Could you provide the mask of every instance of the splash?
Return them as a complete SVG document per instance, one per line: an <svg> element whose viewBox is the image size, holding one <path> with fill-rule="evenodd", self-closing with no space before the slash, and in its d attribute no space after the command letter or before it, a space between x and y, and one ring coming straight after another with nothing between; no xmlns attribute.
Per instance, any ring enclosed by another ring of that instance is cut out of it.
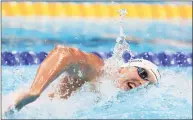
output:
<svg viewBox="0 0 193 120"><path fill-rule="evenodd" d="M104 66L104 71L106 71L105 75L110 77L111 76L116 73L117 69L122 65L124 64L124 60L122 58L122 54L123 56L124 52L128 52L131 53L129 45L126 41L126 36L124 32L123 23L124 17L127 13L127 10L126 9L122 9L118 11L119 15L120 15L120 19L119 24L120 25L119 29L120 33L119 31L119 36L117 37L115 47L114 46L112 57L104 61L105 65Z"/></svg>
<svg viewBox="0 0 193 120"><path fill-rule="evenodd" d="M113 56L107 60L105 60L105 66L104 68L107 73L101 79L102 83L98 85L98 89L101 93L96 95L95 93L89 91L90 85L86 84L77 92L71 96L68 100L62 100L56 99L50 100L47 96L48 91L53 89L54 87L50 86L41 96L37 101L27 106L14 116L12 118L22 119L43 118L41 119L50 118L57 118L61 119L76 118L74 119L81 118L85 119L92 118L114 118L112 119L121 118L143 119L166 118L164 119L173 118L191 118L192 104L192 90L192 82L191 77L187 76L188 73L192 73L192 70L181 73L186 69L182 69L178 74L173 70L166 70L162 72L163 78L158 87L154 86L149 89L135 89L123 94L119 94L119 91L113 86L112 81L107 78L108 75L112 77L112 74L116 73L117 68L121 66L124 62L122 56L125 51L131 52L128 44L125 39L126 36L124 32L123 26L123 19L127 12L124 8L119 11L120 15L120 32L118 37L117 37L115 46L113 52ZM26 78L30 78L30 82L27 83L27 85L31 85L32 80L35 75L36 68L28 67L23 67L18 70L20 72L23 70L28 72L21 73L24 77L19 78L19 74L13 74L10 70L10 68L4 68L3 70L4 74L2 74L3 78L3 86L6 86L7 89L3 89L3 91L8 91L15 92L15 90L19 88L23 88L23 84L26 83ZM3 109L12 102L14 94L9 96L3 95ZM16 71L14 67L12 71ZM173 76L177 76L174 79ZM55 81L56 84L59 81ZM18 83L14 86L14 83ZM7 71L7 74L4 73ZM11 89L14 87L15 89Z"/></svg>
<svg viewBox="0 0 193 120"><path fill-rule="evenodd" d="M163 77L158 86L152 86L149 88L143 88L135 89L125 93L121 93L113 86L112 81L107 79L104 77L101 78L103 82L101 84L97 85L100 92L100 94L96 94L88 90L92 87L87 82L80 90L73 94L70 98L66 100L62 100L56 99L50 100L47 95L53 88L51 85L40 97L37 101L25 107L19 112L12 116L7 117L9 118L4 117L2 118L9 119L39 119L52 118L61 119L76 118L74 119L82 118L86 119L91 118L112 118L116 119L124 117L124 118L141 119L148 118L146 119L166 118L164 119L175 118L191 118L192 104L192 81L191 77L192 69L188 68L181 68L181 71L177 67L173 69L169 68L170 69L165 68L161 70L161 74ZM8 86L8 88L2 91L11 90L9 95L5 94L2 95L2 110L6 109L5 107L12 103L17 89L21 88L24 90L31 85L32 79L26 83L26 79L17 79L17 83L15 89L11 89L14 85L13 83L16 77L20 75L11 73L10 68L3 68L2 80L3 86ZM23 74L24 78L28 77L33 78L37 69L31 66L27 67L22 67L29 73ZM27 84L25 88L22 85ZM19 70L23 70L20 67ZM17 68L12 69L16 70ZM57 84L57 81L54 82ZM9 75L12 74L12 76Z"/></svg>
<svg viewBox="0 0 193 120"><path fill-rule="evenodd" d="M104 61L104 63L105 63L103 68L104 70L104 74L100 79L99 77L100 83L101 84L97 84L98 88L98 91L100 91L100 95L101 95L103 100L106 100L102 102L102 106L104 102L108 103L113 100L117 100L116 97L120 92L120 88L119 90L115 85L117 81L116 82L116 77L118 73L117 71L124 63L123 57L121 56L125 53L123 52L131 52L130 49L129 45L126 41L126 36L124 32L123 23L124 17L127 13L127 11L126 9L122 9L118 11L118 12L120 16L119 25L119 36L117 37L115 47L114 46L112 57L109 58Z"/></svg>

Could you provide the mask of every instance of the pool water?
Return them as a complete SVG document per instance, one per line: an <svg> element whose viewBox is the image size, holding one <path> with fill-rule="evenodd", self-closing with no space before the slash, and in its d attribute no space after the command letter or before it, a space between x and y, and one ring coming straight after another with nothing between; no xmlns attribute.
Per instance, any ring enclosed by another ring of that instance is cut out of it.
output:
<svg viewBox="0 0 193 120"><path fill-rule="evenodd" d="M163 118L167 119L176 118L176 119L185 118L189 119L192 118L192 82L191 78L192 68L179 68L163 68L161 73L163 77L159 84L159 85L146 88L140 88L132 90L126 93L120 91L115 88L110 81L104 80L99 86L100 93L94 93L89 91L89 84L84 85L82 89L78 92L74 94L67 100L57 100L59 99L50 100L47 96L48 91L53 87L49 87L36 102L30 104L22 109L20 112L8 117L16 119L26 118L52 118L50 119L59 118L98 118L117 118L144 119ZM24 67L25 66L13 67L3 67L2 70L2 92L3 100L2 98L3 109L5 109L9 104L13 102L14 94L18 93L18 91L25 90L30 87L36 72L38 66L34 66ZM55 83L57 83L57 79Z"/></svg>
<svg viewBox="0 0 193 120"><path fill-rule="evenodd" d="M52 83L36 101L24 107L21 111L9 116L3 116L3 118L22 119L33 119L38 118L60 119L79 118L86 119L103 118L116 119L120 118L131 119L180 119L184 118L188 119L192 119L192 67L161 67L160 65L162 78L157 85L151 86L142 86L136 89L126 92L121 91L114 86L111 80L106 79L104 76L100 78L101 83L99 83L97 88L99 92L94 92L90 91L91 84L87 83L78 91L73 94L68 100L50 99L46 96L60 80L58 79ZM106 52L112 50L116 44L117 45L115 40L105 38L102 33L109 31L106 29L97 28L102 30L97 33L97 30L90 35L88 31L83 34L78 34L78 32L73 33L70 28L67 35L71 37L65 37L61 30L56 34L45 35L38 31L37 27L36 29L31 27L33 30L26 29L26 26L23 26L25 29L15 23L15 27L10 27L4 20L2 46L2 51L33 51L38 52L43 51L48 52L53 48L55 44L63 44L71 46L75 46L87 52L96 51L101 51ZM30 66L2 66L2 105L3 112L13 101L15 96L20 92L29 88L35 76L38 66L39 65L32 65ZM151 31L156 30L153 28L148 32L148 26L154 26L156 22L145 24L141 21L142 25L146 26L146 30L139 32L139 27L135 24L129 31L127 27L125 30L126 33L143 38L146 34L151 34L148 37L157 38L161 37L170 39L179 38L176 34L168 34L173 32L176 33L181 32L181 38L185 41L189 41L192 35L187 35L187 31L190 32L191 24L185 24L179 27L177 23L178 28L175 32L171 27L167 34L167 36L154 31L154 35ZM147 36L143 44L131 43L129 44L132 51L141 52L149 51L154 52L171 51L175 52L179 51L188 53L192 51L192 47L183 48L166 45L155 46L154 44L148 43ZM106 63L112 66L118 58L108 60ZM48 25L44 32L53 28ZM110 33L116 33L117 29L113 29ZM94 38L98 38L95 36L100 36L100 39L91 39ZM75 26L79 26L78 22ZM53 36L52 40L49 36ZM136 25L135 30L132 30ZM105 43L102 39L106 40ZM58 24L54 25L58 27ZM111 24L112 26L117 24ZM159 29L165 29L163 27ZM37 45L33 44L37 43Z"/></svg>
<svg viewBox="0 0 193 120"><path fill-rule="evenodd" d="M87 52L91 52L95 51L102 52L108 52L113 49L116 42L116 38L119 33L119 19L89 19L73 18L51 17L28 17L24 18L20 17L16 17L12 18L7 17L2 19L2 51L33 51L38 52L42 51L49 52L57 44L61 44L65 45L79 48ZM152 20L126 19L123 22L125 35L129 36L134 37L142 40L142 44L136 44L136 42L128 41L132 50L136 52L143 52L150 51L154 52L167 51L177 52L175 51L191 52L192 50L191 41L192 43L192 20L175 20L170 21ZM166 40L165 44L160 44L155 47L150 41L155 39L160 39L180 41L186 42L188 45L188 47L183 47L183 45L177 47L175 46L168 45Z"/></svg>

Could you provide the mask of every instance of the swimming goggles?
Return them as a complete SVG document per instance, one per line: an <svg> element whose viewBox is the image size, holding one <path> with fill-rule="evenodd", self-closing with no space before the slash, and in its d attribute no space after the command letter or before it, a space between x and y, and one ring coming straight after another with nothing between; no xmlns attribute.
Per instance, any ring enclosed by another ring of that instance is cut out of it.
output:
<svg viewBox="0 0 193 120"><path fill-rule="evenodd" d="M143 68L134 66L138 69L137 70L138 74L140 77L141 78L144 80L148 81L148 80L147 77L148 79L148 74L146 70Z"/></svg>

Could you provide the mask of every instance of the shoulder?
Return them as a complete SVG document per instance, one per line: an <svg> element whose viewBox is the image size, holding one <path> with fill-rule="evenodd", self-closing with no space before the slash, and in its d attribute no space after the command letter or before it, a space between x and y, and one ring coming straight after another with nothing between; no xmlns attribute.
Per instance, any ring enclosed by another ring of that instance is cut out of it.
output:
<svg viewBox="0 0 193 120"><path fill-rule="evenodd" d="M104 62L101 58L96 55L92 53L88 53L80 50L81 49L70 47L69 47L61 45L57 45L56 48L58 50L62 53L68 54L70 57L71 55L70 59L71 57L71 62L76 61L76 62L80 62L81 64L81 62L86 64L98 71L100 71L100 69L104 66Z"/></svg>
<svg viewBox="0 0 193 120"><path fill-rule="evenodd" d="M104 61L99 57L96 55L92 53L86 53L87 62L90 64L92 64L98 67L99 67L104 65Z"/></svg>
<svg viewBox="0 0 193 120"><path fill-rule="evenodd" d="M85 55L84 52L77 48L70 47L62 45L56 45L55 50L57 50L61 52L61 53L65 53L63 52L68 53L74 55Z"/></svg>
<svg viewBox="0 0 193 120"><path fill-rule="evenodd" d="M72 56L76 59L80 59L80 58L84 59L83 58L87 60L85 61L89 64L96 64L96 66L100 66L102 65L103 67L104 63L103 60L99 57L96 55L92 53L88 53L80 50L81 49L70 47L69 47L61 45L58 45L54 48L60 51L62 53L67 53Z"/></svg>
<svg viewBox="0 0 193 120"><path fill-rule="evenodd" d="M73 63L82 62L86 62L86 53L85 53L79 49L77 48L70 47L61 45L58 45L53 49L57 51L61 54L65 54L65 56L67 56L70 62Z"/></svg>

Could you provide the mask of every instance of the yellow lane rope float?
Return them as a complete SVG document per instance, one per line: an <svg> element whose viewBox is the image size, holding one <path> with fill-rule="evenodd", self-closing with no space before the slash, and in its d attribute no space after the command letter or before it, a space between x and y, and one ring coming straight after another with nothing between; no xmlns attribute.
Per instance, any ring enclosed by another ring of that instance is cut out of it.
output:
<svg viewBox="0 0 193 120"><path fill-rule="evenodd" d="M82 17L95 17L100 18L105 17L109 18L115 17L119 17L119 15L117 11L123 8L127 10L127 15L125 16L129 18L152 19L170 19L177 18L188 19L192 19L192 6L188 4L180 5L181 4L176 5L170 4L147 4L143 3L139 4L126 3L118 4L114 4L92 3L78 3L52 2L2 2L2 16L60 16L71 17L75 16Z"/></svg>

